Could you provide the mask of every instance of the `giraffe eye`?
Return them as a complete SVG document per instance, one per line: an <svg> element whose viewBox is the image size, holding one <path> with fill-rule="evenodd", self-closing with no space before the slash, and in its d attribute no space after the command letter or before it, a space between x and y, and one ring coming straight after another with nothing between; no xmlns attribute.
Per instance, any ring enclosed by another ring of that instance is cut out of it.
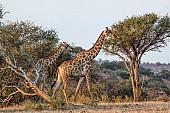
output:
<svg viewBox="0 0 170 113"><path fill-rule="evenodd" d="M109 29L108 33L112 33L111 29L110 31Z"/></svg>

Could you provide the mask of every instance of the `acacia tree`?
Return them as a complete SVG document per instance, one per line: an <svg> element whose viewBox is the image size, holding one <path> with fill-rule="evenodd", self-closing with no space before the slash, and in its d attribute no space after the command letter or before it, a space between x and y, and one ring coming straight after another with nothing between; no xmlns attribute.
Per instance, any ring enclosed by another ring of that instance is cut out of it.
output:
<svg viewBox="0 0 170 113"><path fill-rule="evenodd" d="M17 75L16 76L20 79L21 79L17 85L15 85L12 83L5 83L8 85L3 85L3 87L0 91L1 92L2 92L8 88L12 88L14 90L8 94L10 95L5 96L6 98L4 99L0 98L1 102L4 103L10 101L12 97L18 93L20 93L24 95L30 96L34 96L37 95L41 97L46 101L48 102L52 102L52 98L48 95L41 91L37 86L37 82L36 80L32 80L28 77L34 73L27 72L23 69L21 68L23 67L18 66L15 58L14 57L12 61L11 59L7 54L9 53L6 53L6 47L5 49L1 43L0 45L0 49L1 57L3 57L3 61L4 60L6 64L7 65L2 68L0 68L0 72L7 71L5 70L9 70L13 73ZM36 79L38 79L40 75L39 73L39 69L36 67L34 67ZM32 92L25 92L23 88L24 85L27 88L32 90ZM4 91L7 93L8 93L8 91ZM19 87L22 85L22 88ZM1 95L2 97L4 96L2 95ZM7 84L12 84L10 85Z"/></svg>
<svg viewBox="0 0 170 113"><path fill-rule="evenodd" d="M138 71L142 56L146 53L150 51L159 51L159 49L167 45L168 37L170 37L170 19L167 15L162 17L159 16L153 13L149 13L151 14L146 14L142 16L134 16L130 18L124 19L125 20L112 25L113 37L106 39L104 43L104 47L103 48L106 53L112 55L117 55L124 63L130 75L130 76L133 92L134 101L139 101L140 93Z"/></svg>
<svg viewBox="0 0 170 113"><path fill-rule="evenodd" d="M34 25L34 23L28 22L24 22L20 21L22 22L11 22L0 26L0 79L0 103L3 102L1 103L9 102L14 95L16 96L19 92L24 95L31 95L29 96L37 95L43 98L47 101L51 101L50 97L44 93L40 90L39 89L40 76L38 71L40 71L34 66L33 66L36 62L36 61L50 53L55 47L56 49L59 39L57 33L53 30L45 30L43 29L39 26ZM30 71L33 69L35 71ZM20 96L21 98L24 96Z"/></svg>

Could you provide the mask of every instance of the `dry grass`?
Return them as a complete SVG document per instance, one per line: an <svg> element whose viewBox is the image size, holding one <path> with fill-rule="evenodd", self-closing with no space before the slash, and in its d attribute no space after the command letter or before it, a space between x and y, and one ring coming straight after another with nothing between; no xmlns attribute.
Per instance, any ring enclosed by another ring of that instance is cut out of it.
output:
<svg viewBox="0 0 170 113"><path fill-rule="evenodd" d="M16 113L170 113L170 102L141 102L137 103L99 103L98 106L94 107L86 105L79 104L73 105L72 104L69 110L51 110L35 111L25 110L25 107L23 106L15 106L3 108L0 109L0 113L9 113L7 112Z"/></svg>

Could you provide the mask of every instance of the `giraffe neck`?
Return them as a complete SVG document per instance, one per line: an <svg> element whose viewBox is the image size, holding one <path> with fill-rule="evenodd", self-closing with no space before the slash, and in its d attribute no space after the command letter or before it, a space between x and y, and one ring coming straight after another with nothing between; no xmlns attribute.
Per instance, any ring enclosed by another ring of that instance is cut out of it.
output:
<svg viewBox="0 0 170 113"><path fill-rule="evenodd" d="M58 47L60 48L58 48L51 53L47 56L43 58L43 65L48 66L49 66L55 62L59 56L64 50L65 49L61 46Z"/></svg>
<svg viewBox="0 0 170 113"><path fill-rule="evenodd" d="M85 50L85 54L88 56L85 56L89 58L89 60L93 60L99 53L102 47L105 37L105 35L103 35L104 30L100 35L99 37L93 46L93 47L86 51Z"/></svg>

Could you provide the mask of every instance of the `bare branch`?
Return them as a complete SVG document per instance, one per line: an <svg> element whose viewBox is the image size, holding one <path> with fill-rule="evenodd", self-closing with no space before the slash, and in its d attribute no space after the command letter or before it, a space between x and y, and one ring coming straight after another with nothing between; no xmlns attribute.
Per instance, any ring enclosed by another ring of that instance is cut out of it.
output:
<svg viewBox="0 0 170 113"><path fill-rule="evenodd" d="M24 84L22 85L29 89L30 88L32 88L25 83L26 82L21 82L21 84Z"/></svg>
<svg viewBox="0 0 170 113"><path fill-rule="evenodd" d="M11 100L13 96L14 95L18 93L20 91L15 91L17 92L14 92L9 95L8 96L6 99L2 99L0 98L3 103Z"/></svg>
<svg viewBox="0 0 170 113"><path fill-rule="evenodd" d="M14 87L21 93L24 95L30 96L34 96L38 94L35 93L31 94L32 93L27 93L22 90L16 86L12 86Z"/></svg>
<svg viewBox="0 0 170 113"><path fill-rule="evenodd" d="M0 97L0 99L3 103L9 101L10 101L10 100L13 96L14 95L18 94L16 93L21 93L21 94L29 96L34 96L38 94L34 93L33 94L24 92L24 91L16 86L7 86L3 87L3 88L0 92L2 92L2 91L6 89L4 88L16 88L18 90L8 95L9 96L5 99L1 99Z"/></svg>
<svg viewBox="0 0 170 113"><path fill-rule="evenodd" d="M9 69L9 67L4 67L6 68L0 68L0 73L4 70Z"/></svg>
<svg viewBox="0 0 170 113"><path fill-rule="evenodd" d="M34 66L34 71L35 71L37 76L36 77L35 82L34 80L35 85L36 85L40 76L39 72L40 74L40 68L39 68L36 66L38 65Z"/></svg>

